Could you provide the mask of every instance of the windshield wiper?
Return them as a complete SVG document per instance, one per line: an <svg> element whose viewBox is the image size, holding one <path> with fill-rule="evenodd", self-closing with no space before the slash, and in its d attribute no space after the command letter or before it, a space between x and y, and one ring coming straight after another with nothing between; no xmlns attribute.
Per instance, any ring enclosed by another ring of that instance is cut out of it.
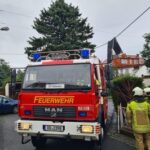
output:
<svg viewBox="0 0 150 150"><path fill-rule="evenodd" d="M26 88L45 88L45 84L47 83L43 82L35 82L33 83L28 85Z"/></svg>
<svg viewBox="0 0 150 150"><path fill-rule="evenodd" d="M47 83L43 82L35 82L33 83L28 85L23 89L38 90L39 90L47 92L58 92L56 93L63 92L67 92L71 90L72 91L86 92L91 88L86 85L69 84L63 83L65 86L64 88L56 88L58 89L54 88L49 88L51 89L46 88L46 84L59 84L57 83L49 83L45 82Z"/></svg>
<svg viewBox="0 0 150 150"><path fill-rule="evenodd" d="M86 85L82 85L72 84L65 84L65 87L70 88L82 88L80 89L86 88L90 88Z"/></svg>
<svg viewBox="0 0 150 150"><path fill-rule="evenodd" d="M82 85L70 84L69 84L65 84L65 89L68 90L82 92L86 92L91 88L86 85Z"/></svg>
<svg viewBox="0 0 150 150"><path fill-rule="evenodd" d="M27 88L30 87L34 88L35 86L35 88L40 87L46 88L45 87L45 85L48 84L57 84L59 83L54 83L50 82L52 83L46 82L42 82L38 81L40 82L35 82L28 85L27 84Z"/></svg>

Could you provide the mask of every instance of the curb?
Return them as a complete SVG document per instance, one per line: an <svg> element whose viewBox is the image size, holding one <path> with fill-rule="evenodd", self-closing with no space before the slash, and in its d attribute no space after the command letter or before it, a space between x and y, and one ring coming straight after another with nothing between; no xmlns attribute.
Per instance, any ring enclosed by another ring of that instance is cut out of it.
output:
<svg viewBox="0 0 150 150"><path fill-rule="evenodd" d="M123 134L130 137L134 138L133 132L127 128L124 128L120 129L120 134Z"/></svg>

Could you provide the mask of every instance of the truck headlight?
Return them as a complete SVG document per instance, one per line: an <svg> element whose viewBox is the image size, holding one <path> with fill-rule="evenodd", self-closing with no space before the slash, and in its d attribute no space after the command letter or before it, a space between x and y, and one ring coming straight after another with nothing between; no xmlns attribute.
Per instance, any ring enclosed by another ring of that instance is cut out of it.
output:
<svg viewBox="0 0 150 150"><path fill-rule="evenodd" d="M30 123L24 122L20 122L22 123L18 123L18 129L21 130L28 130L32 128L32 124Z"/></svg>
<svg viewBox="0 0 150 150"><path fill-rule="evenodd" d="M81 133L93 133L94 132L94 128L93 125L81 125Z"/></svg>

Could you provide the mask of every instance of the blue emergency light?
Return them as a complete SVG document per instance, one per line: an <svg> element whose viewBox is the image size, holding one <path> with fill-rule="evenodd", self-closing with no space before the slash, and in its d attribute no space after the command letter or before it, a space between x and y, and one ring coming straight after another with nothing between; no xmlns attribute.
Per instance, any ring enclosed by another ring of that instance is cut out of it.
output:
<svg viewBox="0 0 150 150"><path fill-rule="evenodd" d="M25 110L24 113L26 115L31 115L31 111L29 110Z"/></svg>
<svg viewBox="0 0 150 150"><path fill-rule="evenodd" d="M88 49L82 49L80 52L81 57L84 58L89 58L90 54L90 50Z"/></svg>
<svg viewBox="0 0 150 150"><path fill-rule="evenodd" d="M82 117L86 117L87 116L87 112L81 111L80 113L79 111L79 116Z"/></svg>
<svg viewBox="0 0 150 150"><path fill-rule="evenodd" d="M31 56L33 56L33 58L35 61L40 60L41 54L37 53L35 53Z"/></svg>

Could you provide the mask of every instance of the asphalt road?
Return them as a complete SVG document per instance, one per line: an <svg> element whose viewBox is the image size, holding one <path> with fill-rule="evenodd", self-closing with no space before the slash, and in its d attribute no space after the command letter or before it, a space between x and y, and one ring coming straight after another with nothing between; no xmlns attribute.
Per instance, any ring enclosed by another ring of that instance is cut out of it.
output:
<svg viewBox="0 0 150 150"><path fill-rule="evenodd" d="M14 121L18 119L17 115L11 114L7 115L0 115L0 150L34 150L36 149L32 146L31 142L24 145L21 144L21 138L14 130ZM56 141L49 140L46 146L41 149L44 150L50 150L48 149L55 150L61 150L59 149L66 150L92 150L92 148L90 144L86 144L82 142L66 142L58 140ZM106 135L104 141L103 140L102 150L136 150L132 147L131 147L128 145L115 139L108 135Z"/></svg>

